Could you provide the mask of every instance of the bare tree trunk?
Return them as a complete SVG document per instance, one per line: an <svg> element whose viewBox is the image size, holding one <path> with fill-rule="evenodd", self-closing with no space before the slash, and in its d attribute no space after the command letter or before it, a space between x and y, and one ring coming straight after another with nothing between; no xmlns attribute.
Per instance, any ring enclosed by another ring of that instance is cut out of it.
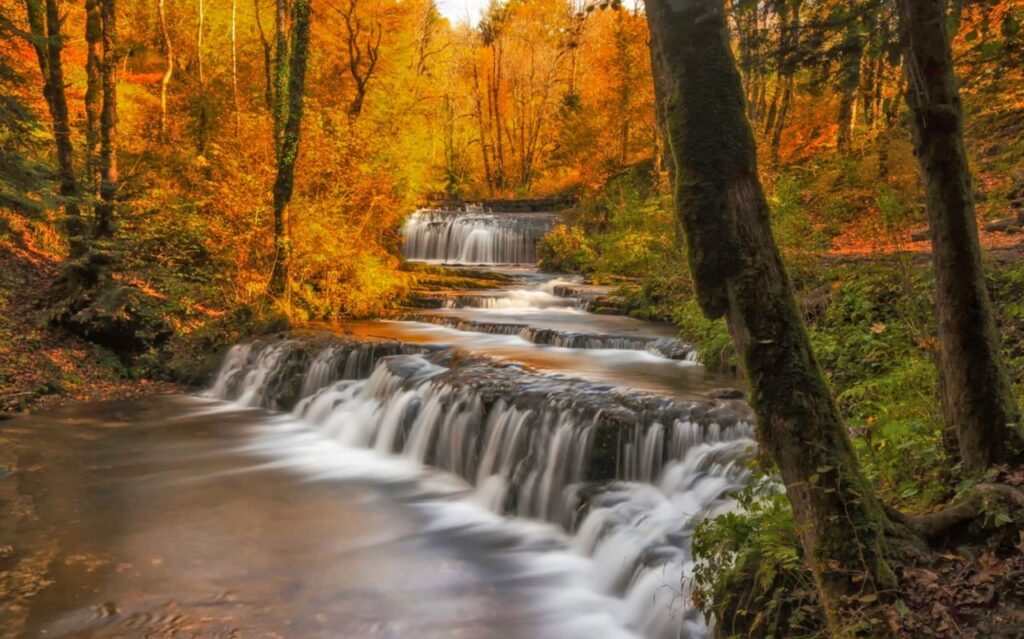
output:
<svg viewBox="0 0 1024 639"><path fill-rule="evenodd" d="M166 58L166 69L161 81L161 88L160 101L161 105L160 126L161 139L166 142L168 138L167 105L168 88L172 78L174 66L174 52L168 28L165 7L165 0L158 0L158 10L161 32Z"/></svg>
<svg viewBox="0 0 1024 639"><path fill-rule="evenodd" d="M259 0L253 0L254 14L263 53L264 63L264 99L266 108L272 111L274 107L274 86L272 76L272 47L266 36L259 13Z"/></svg>
<svg viewBox="0 0 1024 639"><path fill-rule="evenodd" d="M230 29L231 41L232 77L232 92L234 112L234 116L235 136L237 141L240 134L240 110L239 105L238 82L237 45L237 35L236 31L237 23L237 0L232 0L231 11L231 25Z"/></svg>
<svg viewBox="0 0 1024 639"><path fill-rule="evenodd" d="M369 82L373 75L378 62L383 30L381 23L372 24L366 37L365 50L360 41L360 37L363 33L363 22L356 13L359 0L349 0L346 8L339 10L344 20L346 28L346 41L348 53L348 66L356 88L356 93L349 105L348 113L351 120L357 119L362 111Z"/></svg>
<svg viewBox="0 0 1024 639"><path fill-rule="evenodd" d="M271 274L269 290L273 296L288 299L290 290L289 281L290 259L289 214L288 207L293 193L295 164L298 156L304 98L304 86L309 47L311 7L308 0L295 0L293 11L292 48L288 57L289 67L287 71L287 117L283 126L275 180L273 189L274 203L274 235L275 257ZM278 75L285 73L278 69Z"/></svg>
<svg viewBox="0 0 1024 639"><path fill-rule="evenodd" d="M203 46L203 40L205 13L204 0L198 0L198 21L196 47L197 62L199 82L201 91L204 84Z"/></svg>
<svg viewBox="0 0 1024 639"><path fill-rule="evenodd" d="M102 60L100 65L102 88L102 110L100 116L100 144L99 165L100 181L99 194L100 198L95 207L94 236L98 238L113 236L113 222L115 203L118 187L118 174L116 150L117 98L117 37L115 0L100 0L102 36Z"/></svg>
<svg viewBox="0 0 1024 639"><path fill-rule="evenodd" d="M864 49L863 39L859 32L859 19L849 17L846 29L846 34L843 40L839 73L840 79L840 102L837 120L838 127L837 138L837 151L846 153L850 148L852 142L857 92L860 84L861 59ZM850 5L854 10L857 5Z"/></svg>
<svg viewBox="0 0 1024 639"><path fill-rule="evenodd" d="M781 140L792 99L793 87L794 78L790 75L785 78L785 84L778 113L774 122L770 142L770 162L778 165Z"/></svg>
<svg viewBox="0 0 1024 639"><path fill-rule="evenodd" d="M39 0L26 0L29 27L34 38L33 42L44 84L43 93L51 118L57 158L59 185L59 192L63 200L64 214L63 224L68 237L70 253L73 258L85 252L85 246L82 240L83 226L79 204L80 192L74 169L73 146L71 139L71 130L66 96L61 54L63 46L63 36L60 29L61 21L56 0L46 0L44 9Z"/></svg>
<svg viewBox="0 0 1024 639"><path fill-rule="evenodd" d="M479 72L479 67L476 59L474 55L473 64L474 98L476 109L476 117L478 125L483 166L489 194L493 196L495 191L493 177L490 163L487 126L484 115L483 106L483 96L480 89Z"/></svg>
<svg viewBox="0 0 1024 639"><path fill-rule="evenodd" d="M980 473L997 463L1020 459L1024 448L1019 428L1020 414L1000 353L999 338L985 282L975 214L973 191L963 139L963 117L947 30L944 0L900 0L900 29L904 52L904 64L908 81L906 99L912 113L915 152L924 175L935 273L940 372L944 413L947 422L955 426L964 468L971 473Z"/></svg>
<svg viewBox="0 0 1024 639"><path fill-rule="evenodd" d="M758 420L757 436L761 451L777 465L791 502L806 560L814 576L831 631L834 637L888 636L884 626L863 630L864 619L883 619L878 596L896 586L896 578L888 564L885 531L890 524L861 469L836 406L817 365L778 250L772 237L768 206L758 177L755 140L745 115L743 87L735 65L721 0L646 0L672 83L667 112L669 137L677 168L675 206L687 239L689 257L700 306L708 317L725 316L734 344L744 363Z"/></svg>

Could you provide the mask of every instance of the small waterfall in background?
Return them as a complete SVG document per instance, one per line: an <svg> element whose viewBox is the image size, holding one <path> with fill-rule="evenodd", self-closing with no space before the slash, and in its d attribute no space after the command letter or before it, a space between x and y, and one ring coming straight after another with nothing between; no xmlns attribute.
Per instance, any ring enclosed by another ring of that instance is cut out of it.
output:
<svg viewBox="0 0 1024 639"><path fill-rule="evenodd" d="M536 260L536 245L539 239L551 229L561 216L554 213L495 213L473 208L462 211L423 209L415 212L410 216L402 230L405 239L404 254L408 259L458 264L534 264Z"/></svg>
<svg viewBox="0 0 1024 639"><path fill-rule="evenodd" d="M288 410L318 436L350 448L368 450L453 473L473 487L472 499L482 507L500 515L551 522L566 532L566 547L589 562L589 587L622 603L617 613L621 625L649 639L699 638L708 636L702 618L691 606L687 578L692 568L689 540L698 521L732 506L728 494L748 481L747 461L753 445L748 409L740 402L681 400L535 372L442 348L426 349L391 341L373 342L337 337L294 336L234 346L226 358L208 395L249 405Z"/></svg>

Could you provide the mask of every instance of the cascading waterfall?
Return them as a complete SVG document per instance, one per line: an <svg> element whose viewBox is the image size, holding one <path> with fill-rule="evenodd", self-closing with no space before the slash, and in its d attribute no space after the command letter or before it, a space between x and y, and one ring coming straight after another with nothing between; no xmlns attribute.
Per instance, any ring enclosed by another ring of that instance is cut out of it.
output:
<svg viewBox="0 0 1024 639"><path fill-rule="evenodd" d="M695 347L676 338L638 335L621 335L590 333L536 327L521 323L467 319L455 316L426 313L414 313L403 316L406 320L433 324L461 331L501 335L514 335L534 344L574 349L602 349L646 351L669 359L689 361L696 361L698 353Z"/></svg>
<svg viewBox="0 0 1024 639"><path fill-rule="evenodd" d="M465 294L451 297L444 300L440 306L447 309L469 308L488 309L532 309L561 308L572 309L577 307L577 301L569 298L556 297L544 291L521 289L515 289L501 295L479 295Z"/></svg>
<svg viewBox="0 0 1024 639"><path fill-rule="evenodd" d="M475 500L493 512L554 522L572 535L571 548L591 560L594 589L623 600L622 624L651 639L706 636L707 631L696 611L690 608L685 582L692 569L688 539L699 520L730 505L726 495L746 482L752 431L744 408L728 402L688 402L534 373L513 365L500 365L482 358L458 356L447 350L417 353L397 342L363 342L335 337L330 339L277 339L236 346L227 357L209 395L257 406L288 408L323 436L347 446L398 456L456 474L475 487Z"/></svg>
<svg viewBox="0 0 1024 639"><path fill-rule="evenodd" d="M536 262L536 242L553 227L559 216L553 213L493 213L475 209L463 211L425 210L414 211L401 231L405 239L404 254L409 259L461 264L532 264Z"/></svg>

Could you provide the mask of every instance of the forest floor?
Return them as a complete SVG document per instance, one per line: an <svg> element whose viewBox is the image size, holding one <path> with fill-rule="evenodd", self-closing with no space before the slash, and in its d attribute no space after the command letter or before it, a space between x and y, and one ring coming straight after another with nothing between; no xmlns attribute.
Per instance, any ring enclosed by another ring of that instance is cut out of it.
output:
<svg viewBox="0 0 1024 639"><path fill-rule="evenodd" d="M916 240L914 237L927 231L927 227L915 229L913 233L894 237L878 232L870 219L859 224L850 223L839 236L835 237L832 241L828 256L847 256L861 258L868 258L882 254L891 254L900 252L930 254L932 245L929 240ZM986 254L1024 257L1024 233L993 232L979 229L979 240ZM979 220L979 226L984 225L984 220Z"/></svg>
<svg viewBox="0 0 1024 639"><path fill-rule="evenodd" d="M121 361L110 351L74 336L60 328L51 326L46 319L47 296L59 272L56 258L30 245L0 237L0 415L73 401L122 398L144 394L181 390L176 385L161 381L129 378Z"/></svg>

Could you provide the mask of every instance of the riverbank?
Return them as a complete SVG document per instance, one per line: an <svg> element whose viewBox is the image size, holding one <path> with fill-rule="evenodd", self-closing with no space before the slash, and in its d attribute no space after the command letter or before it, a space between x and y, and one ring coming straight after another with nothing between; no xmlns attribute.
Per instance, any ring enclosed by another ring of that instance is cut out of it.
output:
<svg viewBox="0 0 1024 639"><path fill-rule="evenodd" d="M31 246L4 241L0 243L0 415L63 404L74 401L129 398L145 394L180 391L183 387L170 381L131 376L122 361L110 350L84 340L59 327L52 326L47 320L48 296L58 275L58 262L55 257Z"/></svg>

